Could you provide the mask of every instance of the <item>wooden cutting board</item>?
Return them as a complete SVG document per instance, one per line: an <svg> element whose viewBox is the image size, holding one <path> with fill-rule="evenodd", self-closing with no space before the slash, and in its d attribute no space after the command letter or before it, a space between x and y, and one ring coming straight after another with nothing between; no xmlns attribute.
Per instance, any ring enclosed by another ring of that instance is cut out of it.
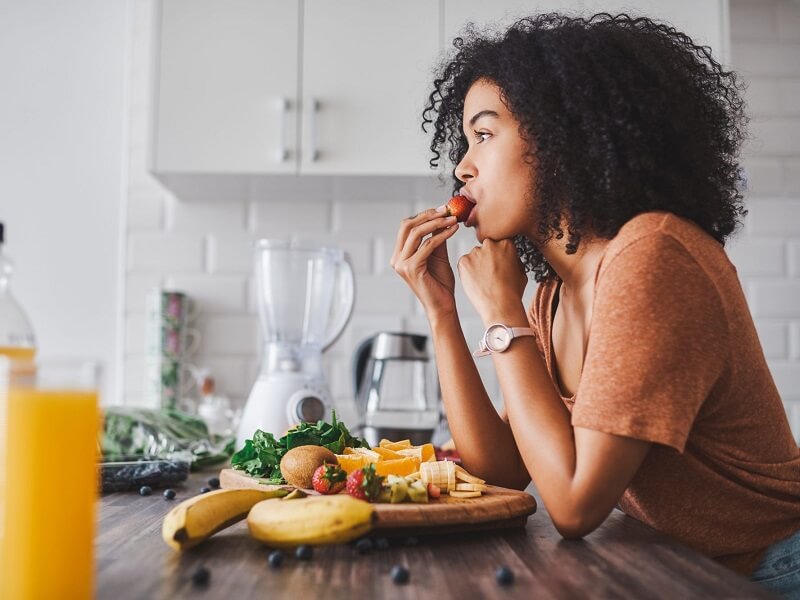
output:
<svg viewBox="0 0 800 600"><path fill-rule="evenodd" d="M528 517L536 511L537 503L533 496L524 492L495 486L487 486L487 490L480 498L458 499L445 494L440 499L431 499L428 504L418 504L407 502L395 504L375 503L376 521L373 529L392 535L428 534L519 527L524 527ZM261 483L262 480L233 469L223 469L220 473L221 488L230 489L249 488L260 489L293 488L289 486L279 486ZM312 490L303 490L310 494L317 494Z"/></svg>

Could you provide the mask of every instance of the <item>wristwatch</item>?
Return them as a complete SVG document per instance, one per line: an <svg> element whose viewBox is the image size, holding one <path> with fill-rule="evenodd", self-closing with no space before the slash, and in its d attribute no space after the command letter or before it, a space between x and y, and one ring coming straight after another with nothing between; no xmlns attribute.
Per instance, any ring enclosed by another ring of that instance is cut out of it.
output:
<svg viewBox="0 0 800 600"><path fill-rule="evenodd" d="M532 328L524 327L509 327L500 323L489 325L479 343L479 349L473 353L473 357L482 357L497 352L503 352L507 350L514 338L526 336L535 336L535 332Z"/></svg>

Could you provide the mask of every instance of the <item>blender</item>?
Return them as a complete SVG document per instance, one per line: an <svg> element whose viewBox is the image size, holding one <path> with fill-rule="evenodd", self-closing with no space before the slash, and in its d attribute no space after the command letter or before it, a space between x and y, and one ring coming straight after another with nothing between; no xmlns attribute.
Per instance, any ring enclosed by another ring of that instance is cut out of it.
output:
<svg viewBox="0 0 800 600"><path fill-rule="evenodd" d="M279 438L289 428L301 422L313 422L329 419L331 398L322 367L322 352L335 342L348 323L354 306L355 283L352 266L346 253L338 248L297 243L281 240L258 240L255 249L255 267L258 311L263 333L264 345L261 368L244 409L237 433L237 447L243 447L245 439L250 439L258 428Z"/></svg>

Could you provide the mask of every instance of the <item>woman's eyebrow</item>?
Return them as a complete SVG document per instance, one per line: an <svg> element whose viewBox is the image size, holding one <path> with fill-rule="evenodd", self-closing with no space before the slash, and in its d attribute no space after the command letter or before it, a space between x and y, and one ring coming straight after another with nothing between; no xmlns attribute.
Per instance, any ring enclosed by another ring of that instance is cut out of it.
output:
<svg viewBox="0 0 800 600"><path fill-rule="evenodd" d="M498 113L492 110L486 109L480 111L471 117L469 124L471 128L477 120L485 116L489 116L491 117L498 118L499 117Z"/></svg>

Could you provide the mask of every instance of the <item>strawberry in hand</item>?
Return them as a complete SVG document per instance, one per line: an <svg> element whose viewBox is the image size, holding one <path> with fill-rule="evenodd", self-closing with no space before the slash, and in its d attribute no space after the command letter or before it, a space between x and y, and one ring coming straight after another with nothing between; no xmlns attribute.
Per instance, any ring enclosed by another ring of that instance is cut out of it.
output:
<svg viewBox="0 0 800 600"><path fill-rule="evenodd" d="M330 494L337 494L343 490L346 484L347 474L339 465L324 464L316 469L312 477L312 483L313 489L321 494L329 495Z"/></svg>
<svg viewBox="0 0 800 600"><path fill-rule="evenodd" d="M449 200L446 206L448 216L455 216L458 222L465 222L467 219L473 207L473 203L464 196L460 195L456 195Z"/></svg>
<svg viewBox="0 0 800 600"><path fill-rule="evenodd" d="M371 502L376 500L381 492L381 488L384 477L376 474L374 464L370 463L369 465L361 469L356 470L351 473L347 479L346 486L347 493L355 498Z"/></svg>

